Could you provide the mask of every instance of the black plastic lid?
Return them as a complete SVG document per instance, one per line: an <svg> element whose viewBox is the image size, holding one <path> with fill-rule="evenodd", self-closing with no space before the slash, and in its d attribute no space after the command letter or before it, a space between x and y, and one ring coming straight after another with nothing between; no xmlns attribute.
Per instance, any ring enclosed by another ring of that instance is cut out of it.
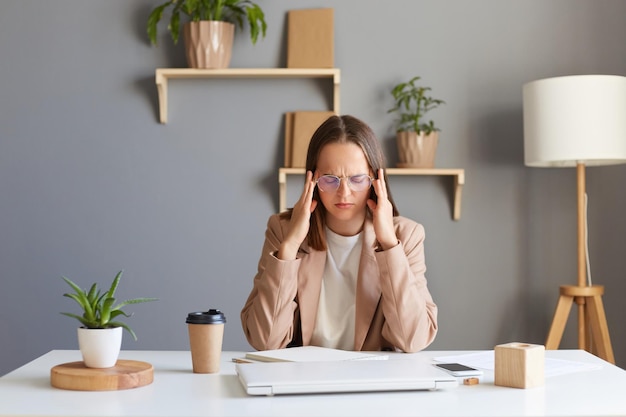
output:
<svg viewBox="0 0 626 417"><path fill-rule="evenodd" d="M215 309L211 309L205 312L193 312L188 314L186 321L186 323L195 324L221 324L226 323L226 319L224 314L219 310Z"/></svg>

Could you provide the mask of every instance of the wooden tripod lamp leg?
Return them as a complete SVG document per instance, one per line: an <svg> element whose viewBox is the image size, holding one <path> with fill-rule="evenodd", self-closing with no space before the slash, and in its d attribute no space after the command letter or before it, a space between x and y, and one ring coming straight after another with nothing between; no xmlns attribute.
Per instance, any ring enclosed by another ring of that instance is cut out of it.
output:
<svg viewBox="0 0 626 417"><path fill-rule="evenodd" d="M546 349L554 350L559 347L563 334L569 315L573 302L574 297L561 294L559 298L554 316L546 342Z"/></svg>
<svg viewBox="0 0 626 417"><path fill-rule="evenodd" d="M587 312L593 337L594 343L598 351L598 356L615 365L615 360L609 333L608 326L602 301L601 295L595 295L587 298L588 311Z"/></svg>

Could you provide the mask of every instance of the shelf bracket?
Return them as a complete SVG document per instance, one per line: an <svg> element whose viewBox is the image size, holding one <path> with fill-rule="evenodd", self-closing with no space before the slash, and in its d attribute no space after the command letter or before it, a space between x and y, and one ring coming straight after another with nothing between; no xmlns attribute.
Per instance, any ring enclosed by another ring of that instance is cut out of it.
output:
<svg viewBox="0 0 626 417"><path fill-rule="evenodd" d="M155 76L155 80L157 88L158 95L159 109L159 117L160 123L164 124L167 122L168 86L167 77L157 68Z"/></svg>

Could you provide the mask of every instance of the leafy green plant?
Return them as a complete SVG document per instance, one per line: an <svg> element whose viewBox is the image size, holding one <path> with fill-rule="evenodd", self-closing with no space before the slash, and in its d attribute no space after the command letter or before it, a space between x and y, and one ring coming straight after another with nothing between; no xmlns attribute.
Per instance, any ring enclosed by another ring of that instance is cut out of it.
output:
<svg viewBox="0 0 626 417"><path fill-rule="evenodd" d="M263 10L255 2L248 0L170 0L153 9L149 16L147 24L147 32L152 44L157 45L157 26L166 8L171 8L171 17L167 28L175 44L178 42L181 28L181 13L189 21L197 22L203 20L231 22L242 30L246 19L250 28L251 42L255 45L260 34L265 38L267 26Z"/></svg>
<svg viewBox="0 0 626 417"><path fill-rule="evenodd" d="M440 129L436 127L433 120L426 122L422 121L427 112L436 108L440 105L446 103L442 100L433 98L426 94L431 90L431 88L417 85L417 81L421 80L419 76L415 76L407 82L400 83L393 87L391 93L395 101L395 106L387 111L389 113L396 112L401 116L397 121L397 131L407 131L422 132L429 134L434 131L439 131Z"/></svg>
<svg viewBox="0 0 626 417"><path fill-rule="evenodd" d="M115 277L108 291L103 293L98 287L97 283L92 284L88 292L82 289L67 277L62 277L65 281L74 291L74 293L65 293L64 296L72 299L78 303L84 312L82 316L76 314L64 312L62 314L78 320L84 327L92 329L101 329L118 327L122 327L128 331L136 341L137 339L135 332L126 324L115 319L120 316L131 317L122 310L123 306L158 300L155 298L137 298L126 300L116 304L115 292L119 284L123 271L119 271Z"/></svg>

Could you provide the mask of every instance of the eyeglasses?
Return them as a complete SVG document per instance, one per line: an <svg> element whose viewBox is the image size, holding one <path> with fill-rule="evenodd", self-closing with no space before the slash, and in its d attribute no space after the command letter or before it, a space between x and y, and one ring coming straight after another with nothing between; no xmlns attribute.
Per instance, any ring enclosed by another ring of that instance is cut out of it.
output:
<svg viewBox="0 0 626 417"><path fill-rule="evenodd" d="M340 177L332 175L324 175L318 178L316 182L320 190L324 192L336 192L340 186L342 179L346 179L351 190L357 192L364 191L370 188L372 183L372 178L366 174L360 174L347 177Z"/></svg>

